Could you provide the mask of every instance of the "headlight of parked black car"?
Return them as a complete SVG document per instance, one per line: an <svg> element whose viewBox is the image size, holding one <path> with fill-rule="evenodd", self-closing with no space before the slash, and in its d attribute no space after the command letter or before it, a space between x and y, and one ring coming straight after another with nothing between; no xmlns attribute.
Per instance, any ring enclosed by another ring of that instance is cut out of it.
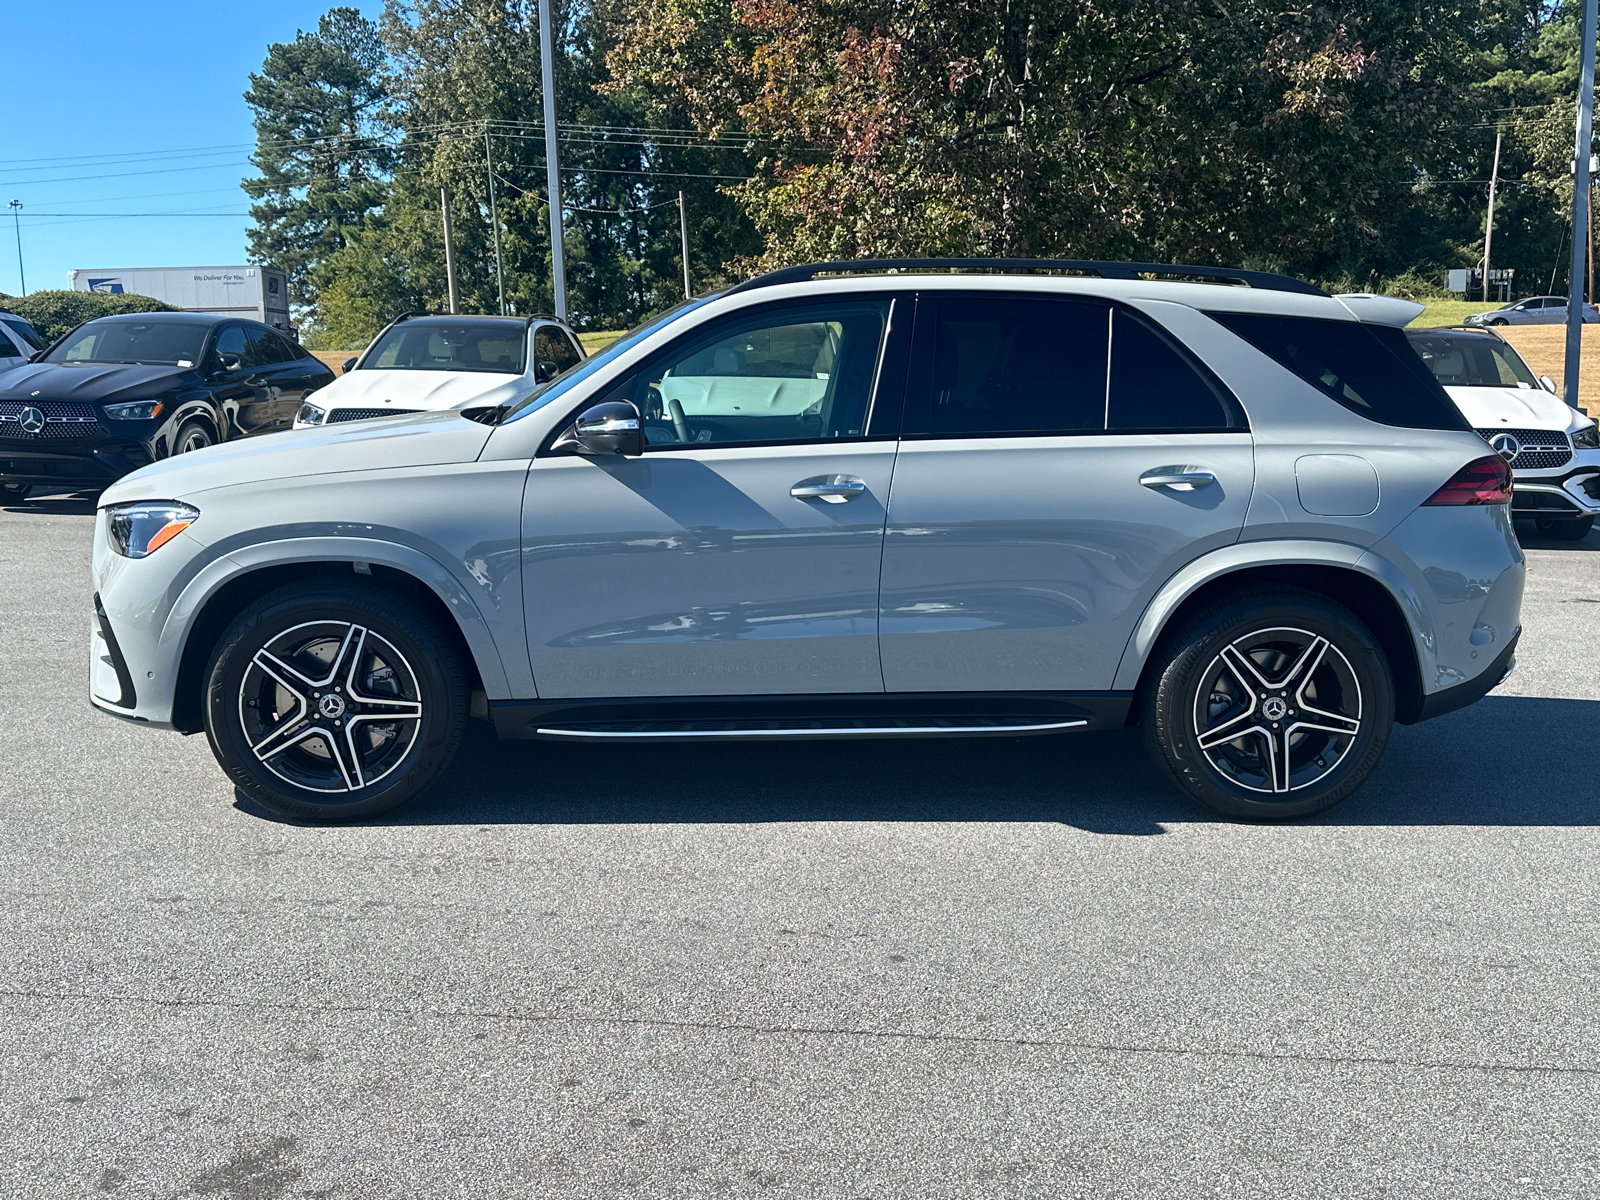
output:
<svg viewBox="0 0 1600 1200"><path fill-rule="evenodd" d="M163 404L159 401L135 401L104 406L104 412L108 417L118 420L148 420L159 416L163 409Z"/></svg>
<svg viewBox="0 0 1600 1200"><path fill-rule="evenodd" d="M182 503L166 501L148 501L116 506L108 509L108 534L112 547L121 555L137 560L148 556L196 521L200 514L196 508Z"/></svg>
<svg viewBox="0 0 1600 1200"><path fill-rule="evenodd" d="M1600 449L1600 426L1592 424L1586 428L1577 431L1572 434L1572 445L1575 450L1590 449Z"/></svg>

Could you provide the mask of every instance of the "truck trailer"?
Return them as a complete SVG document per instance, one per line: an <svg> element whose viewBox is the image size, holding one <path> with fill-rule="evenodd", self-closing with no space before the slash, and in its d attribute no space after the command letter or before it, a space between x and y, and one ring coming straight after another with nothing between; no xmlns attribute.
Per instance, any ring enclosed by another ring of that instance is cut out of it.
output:
<svg viewBox="0 0 1600 1200"><path fill-rule="evenodd" d="M266 265L120 268L72 270L70 276L72 290L148 296L188 311L234 315L255 319L287 333L290 329L286 273Z"/></svg>

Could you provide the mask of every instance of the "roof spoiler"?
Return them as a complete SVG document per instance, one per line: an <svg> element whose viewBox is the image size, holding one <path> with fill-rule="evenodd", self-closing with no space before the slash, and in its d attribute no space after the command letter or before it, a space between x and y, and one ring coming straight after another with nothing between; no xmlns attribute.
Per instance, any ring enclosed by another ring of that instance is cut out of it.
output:
<svg viewBox="0 0 1600 1200"><path fill-rule="evenodd" d="M1341 293L1334 297L1360 321L1403 328L1424 311L1426 305L1398 297L1384 296L1371 293Z"/></svg>

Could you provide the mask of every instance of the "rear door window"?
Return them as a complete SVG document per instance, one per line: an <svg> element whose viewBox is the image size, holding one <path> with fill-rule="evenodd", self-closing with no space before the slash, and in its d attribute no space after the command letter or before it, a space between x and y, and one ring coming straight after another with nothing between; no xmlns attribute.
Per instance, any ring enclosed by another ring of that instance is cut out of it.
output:
<svg viewBox="0 0 1600 1200"><path fill-rule="evenodd" d="M534 334L535 362L551 361L557 364L559 371L564 371L581 361L581 356L568 337L558 326L545 325L537 328Z"/></svg>
<svg viewBox="0 0 1600 1200"><path fill-rule="evenodd" d="M1117 309L1113 319L1112 348L1106 427L1108 432L1218 432L1246 429L1247 423L1235 399L1221 382L1152 322L1127 310Z"/></svg>
<svg viewBox="0 0 1600 1200"><path fill-rule="evenodd" d="M931 346L925 339L918 353L926 360L931 354L931 376L918 398L925 407L920 420L929 435L939 437L983 437L1098 432L1104 430L1111 309L1102 303L1043 297L946 296L930 298L933 311Z"/></svg>
<svg viewBox="0 0 1600 1200"><path fill-rule="evenodd" d="M1468 430L1466 421L1399 328L1348 321L1267 314L1214 312L1207 315L1349 410L1374 421L1396 427L1453 430Z"/></svg>
<svg viewBox="0 0 1600 1200"><path fill-rule="evenodd" d="M1001 296L989 295L927 295L920 304L916 373L909 392L908 434L946 438L1094 434L1109 432L1212 432L1247 428L1243 414L1225 386L1157 324L1142 315L1101 300L1051 296Z"/></svg>

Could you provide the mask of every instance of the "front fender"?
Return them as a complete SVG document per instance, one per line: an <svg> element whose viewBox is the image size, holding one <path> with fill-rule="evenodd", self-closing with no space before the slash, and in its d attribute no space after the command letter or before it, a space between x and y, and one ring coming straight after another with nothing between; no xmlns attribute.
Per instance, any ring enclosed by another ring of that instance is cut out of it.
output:
<svg viewBox="0 0 1600 1200"><path fill-rule="evenodd" d="M1286 539L1238 543L1212 551L1188 563L1173 575L1151 600L1134 629L1120 661L1113 686L1117 690L1134 690L1148 659L1167 623L1189 597L1206 584L1233 573L1272 566L1321 566L1351 570L1378 581L1397 602L1405 618L1419 662L1425 692L1436 677L1434 652L1436 642L1429 609L1405 572L1379 554L1360 546L1335 541Z"/></svg>
<svg viewBox="0 0 1600 1200"><path fill-rule="evenodd" d="M180 662L197 617L207 603L225 584L254 570L276 565L318 562L360 562L388 567L411 576L428 586L452 613L473 657L488 697L497 699L512 698L507 671L489 625L473 597L441 563L417 549L381 539L330 536L280 539L240 546L216 558L191 579L169 611L159 639L159 660L173 664ZM173 696L151 699L170 713ZM165 673L169 689L176 686L176 670Z"/></svg>

